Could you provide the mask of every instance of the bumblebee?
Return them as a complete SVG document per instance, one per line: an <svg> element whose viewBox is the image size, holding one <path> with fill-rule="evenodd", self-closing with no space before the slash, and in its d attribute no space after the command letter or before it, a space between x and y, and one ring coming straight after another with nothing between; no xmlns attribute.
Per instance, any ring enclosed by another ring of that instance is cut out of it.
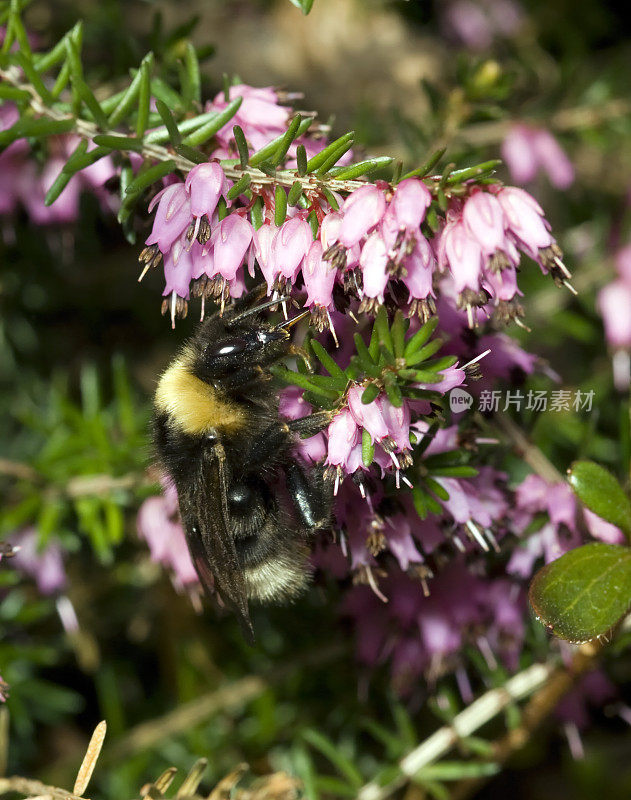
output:
<svg viewBox="0 0 631 800"><path fill-rule="evenodd" d="M308 469L292 455L296 436L309 437L324 429L331 419L329 412L318 412L302 419L290 420L279 417L279 394L269 367L294 351L289 330L304 314L273 326L262 314L273 302L262 302L260 289L203 322L159 379L154 405L154 439L159 460L177 488L181 516L192 560L204 589L217 592L225 604L236 613L248 640L254 638L247 601L275 602L296 597L307 585L310 575L308 560L310 535L329 526L333 492L319 465Z"/></svg>

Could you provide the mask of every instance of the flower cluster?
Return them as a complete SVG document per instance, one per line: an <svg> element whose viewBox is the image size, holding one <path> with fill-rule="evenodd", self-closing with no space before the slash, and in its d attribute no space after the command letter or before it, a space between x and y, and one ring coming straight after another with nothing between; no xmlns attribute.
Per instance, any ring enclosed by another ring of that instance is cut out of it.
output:
<svg viewBox="0 0 631 800"><path fill-rule="evenodd" d="M244 292L244 269L266 282L270 296L286 297L294 288L312 313L312 321L320 331L331 326L331 313L356 298L359 312L374 313L387 300L426 321L435 311L437 295L450 297L467 312L470 326L492 315L506 322L521 314L517 274L522 252L534 260L559 283L567 283L569 274L542 210L532 196L519 188L465 181L457 189L441 188L438 179L409 177L391 185L383 181L362 185L341 185L332 193L316 178L303 178L301 200L279 211L278 190L287 201L284 189L270 190L268 183L253 176L247 188L236 198L219 157L234 155L233 120L217 133L217 147L210 161L193 167L184 182L171 176L167 185L153 197L148 210L155 211L153 227L140 257L145 271L164 260L165 283L163 313L169 311L174 325L175 317L186 315L190 296L225 302L229 296L238 297ZM231 97L244 97L236 116L251 148L270 142L287 121L288 112L272 89L255 90L244 85L231 88ZM285 157L285 175L299 179L298 172L291 173L296 146L310 144L312 152L323 146L323 139L312 141L306 135L294 140ZM222 94L212 106L218 110L227 102ZM447 199L446 211L441 211L438 194ZM427 217L431 207L432 225Z"/></svg>
<svg viewBox="0 0 631 800"><path fill-rule="evenodd" d="M0 216L12 215L18 207L23 207L34 224L45 226L68 224L76 221L79 214L79 203L82 192L94 193L105 209L113 210L114 201L111 194L103 186L116 173L111 157L105 157L73 176L56 202L49 206L45 204L45 196L81 139L70 134L65 134L50 138L47 158L42 168L30 154L30 147L25 139L19 139L0 152ZM12 103L2 103L0 107L0 131L8 129L18 120L19 112Z"/></svg>

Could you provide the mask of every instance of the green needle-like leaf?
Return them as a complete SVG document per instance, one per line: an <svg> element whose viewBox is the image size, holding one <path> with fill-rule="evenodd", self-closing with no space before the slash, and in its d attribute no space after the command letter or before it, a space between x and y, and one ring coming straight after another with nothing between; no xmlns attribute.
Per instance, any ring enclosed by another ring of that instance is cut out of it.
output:
<svg viewBox="0 0 631 800"><path fill-rule="evenodd" d="M183 143L175 147L176 152L193 163L196 164L206 163L208 159L206 155L194 147L191 147Z"/></svg>
<svg viewBox="0 0 631 800"><path fill-rule="evenodd" d="M574 642L588 641L607 633L627 612L631 603L631 548L601 543L590 543L569 552L542 568L535 576L530 588L529 596L532 607L539 620L555 635Z"/></svg>
<svg viewBox="0 0 631 800"><path fill-rule="evenodd" d="M319 732L313 729L308 729L302 732L303 737L310 745L314 747L331 762L355 790L362 786L363 780L361 775L354 765L331 740L324 736Z"/></svg>
<svg viewBox="0 0 631 800"><path fill-rule="evenodd" d="M251 166L257 166L273 156L278 148L285 134L283 134L278 137L267 144L258 151L251 155L249 162ZM306 132L312 123L312 118L305 118L301 123L298 129L296 138L298 138Z"/></svg>
<svg viewBox="0 0 631 800"><path fill-rule="evenodd" d="M361 401L363 404L367 405L371 403L376 399L380 392L379 386L377 384L371 383L364 390L362 394Z"/></svg>
<svg viewBox="0 0 631 800"><path fill-rule="evenodd" d="M138 97L138 110L136 124L136 135L139 139L143 138L148 124L151 94L151 85L150 64L148 60L144 59L140 68L140 79Z"/></svg>
<svg viewBox="0 0 631 800"><path fill-rule="evenodd" d="M300 177L304 177L307 173L307 159L306 150L303 144L297 146L297 165L298 173Z"/></svg>
<svg viewBox="0 0 631 800"><path fill-rule="evenodd" d="M188 41L185 46L185 51L183 61L186 79L185 83L184 92L185 97L190 103L199 105L201 102L201 81L199 65L196 50L192 43Z"/></svg>
<svg viewBox="0 0 631 800"><path fill-rule="evenodd" d="M408 366L413 366L429 359L443 346L443 339L437 338L428 343L424 346L406 356L405 361Z"/></svg>
<svg viewBox="0 0 631 800"><path fill-rule="evenodd" d="M37 138L41 138L71 132L75 126L75 120L71 118L60 120L23 118L18 120L11 128L0 132L0 147L4 147L17 139L30 137Z"/></svg>
<svg viewBox="0 0 631 800"><path fill-rule="evenodd" d="M602 518L621 529L631 538L631 503L614 476L601 466L591 461L578 461L573 463L569 471L569 481L575 493L584 504L588 508Z"/></svg>
<svg viewBox="0 0 631 800"><path fill-rule="evenodd" d="M353 142L349 141L339 146L329 157L315 173L319 176L325 176L334 166L353 146Z"/></svg>
<svg viewBox="0 0 631 800"><path fill-rule="evenodd" d="M300 114L296 114L293 118L276 151L271 161L273 166L279 166L284 159L292 143L296 137L301 124L302 118Z"/></svg>
<svg viewBox="0 0 631 800"><path fill-rule="evenodd" d="M316 339L311 339L310 345L314 353L319 360L332 377L336 378L345 385L349 382L345 372L341 368L324 348Z"/></svg>
<svg viewBox="0 0 631 800"><path fill-rule="evenodd" d="M282 186L278 185L275 191L275 224L278 228L285 222L287 210L287 196L285 190Z"/></svg>
<svg viewBox="0 0 631 800"><path fill-rule="evenodd" d="M34 65L33 61L22 52L18 52L12 55L12 59L23 69L25 75L30 82L37 93L46 105L52 105L54 99L51 93L44 83L40 75Z"/></svg>
<svg viewBox="0 0 631 800"><path fill-rule="evenodd" d="M244 133L241 127L236 124L233 128L233 134L239 155L241 168L244 169L248 166L249 158L249 150Z"/></svg>
<svg viewBox="0 0 631 800"><path fill-rule="evenodd" d="M394 159L391 157L376 157L345 167L336 170L332 170L331 173L337 180L353 180L370 173L378 169L384 168L390 165Z"/></svg>
<svg viewBox="0 0 631 800"><path fill-rule="evenodd" d="M404 352L405 357L419 350L429 339L432 335L438 324L438 317L432 317L410 338L406 344Z"/></svg>
<svg viewBox="0 0 631 800"><path fill-rule="evenodd" d="M481 163L473 167L452 171L444 181L444 185L451 185L475 178L492 174L495 170L502 162L500 159L495 159Z"/></svg>
<svg viewBox="0 0 631 800"><path fill-rule="evenodd" d="M170 141L175 147L181 143L182 137L181 133L178 128L176 121L168 106L162 100L156 99L156 107L165 126L168 132Z"/></svg>
<svg viewBox="0 0 631 800"><path fill-rule="evenodd" d="M300 181L296 180L292 185L289 191L287 201L289 206L296 206L299 202L302 195L303 188Z"/></svg>
<svg viewBox="0 0 631 800"><path fill-rule="evenodd" d="M92 137L95 144L115 150L126 151L141 151L143 147L143 142L133 137L129 137L105 134L100 134Z"/></svg>
<svg viewBox="0 0 631 800"><path fill-rule="evenodd" d="M362 460L365 466L368 467L372 464L375 452L375 446L369 433L366 429L362 429Z"/></svg>
<svg viewBox="0 0 631 800"><path fill-rule="evenodd" d="M419 176L423 177L429 174L441 159L445 153L447 148L443 147L432 153L426 162L420 167L405 174L402 179Z"/></svg>
<svg viewBox="0 0 631 800"><path fill-rule="evenodd" d="M174 161L167 161L156 164L141 172L130 182L125 191L125 195L132 195L140 193L146 188L171 173L176 169L176 165Z"/></svg>
<svg viewBox="0 0 631 800"><path fill-rule="evenodd" d="M405 337L409 324L409 320L405 318L401 311L397 310L391 327L391 331L394 348L394 354L397 359L403 356L405 344Z"/></svg>
<svg viewBox="0 0 631 800"><path fill-rule="evenodd" d="M68 183L72 178L72 174L68 174L61 170L46 194L45 199L45 206L50 206L60 195L66 187Z"/></svg>
<svg viewBox="0 0 631 800"><path fill-rule="evenodd" d="M237 97L222 111L214 116L211 120L186 137L183 141L183 144L195 147L201 145L213 136L232 119L237 112L243 101L243 97Z"/></svg>
<svg viewBox="0 0 631 800"><path fill-rule="evenodd" d="M244 192L245 192L250 185L251 181L251 177L249 173L245 173L231 188L227 193L228 199L232 200L236 198Z"/></svg>
<svg viewBox="0 0 631 800"><path fill-rule="evenodd" d="M323 164L342 146L353 141L355 133L356 132L352 131L335 140L313 157L307 162L307 172L310 173L322 167Z"/></svg>
<svg viewBox="0 0 631 800"><path fill-rule="evenodd" d="M374 326L377 332L379 343L385 347L392 353L394 353L394 345L388 321L388 316L385 307L381 306L375 318Z"/></svg>
<svg viewBox="0 0 631 800"><path fill-rule="evenodd" d="M82 101L88 109L97 124L99 128L106 130L109 126L108 120L107 116L89 87L82 78L76 78L72 77L72 83Z"/></svg>

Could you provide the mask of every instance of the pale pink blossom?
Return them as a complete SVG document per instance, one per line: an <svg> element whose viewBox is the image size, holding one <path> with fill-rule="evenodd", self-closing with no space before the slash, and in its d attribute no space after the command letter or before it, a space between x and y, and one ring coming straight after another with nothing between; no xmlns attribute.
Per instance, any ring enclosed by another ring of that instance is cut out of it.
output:
<svg viewBox="0 0 631 800"><path fill-rule="evenodd" d="M168 185L154 197L149 205L149 213L158 204L157 212L155 216L151 233L144 243L147 245L156 244L163 254L167 253L177 238L186 230L191 220L191 214L190 199L184 183L179 182Z"/></svg>
<svg viewBox="0 0 631 800"><path fill-rule="evenodd" d="M386 210L386 202L384 192L373 185L367 185L355 190L348 196L341 207L342 221L339 232L339 240L344 247L349 248L356 244L379 223Z"/></svg>
<svg viewBox="0 0 631 800"><path fill-rule="evenodd" d="M304 306L318 306L327 309L332 300L332 292L336 276L336 270L331 268L330 263L322 259L323 249L322 243L316 240L312 242L303 264L302 273L307 294Z"/></svg>
<svg viewBox="0 0 631 800"><path fill-rule="evenodd" d="M241 265L252 241L253 229L249 221L238 214L232 213L223 219L212 233L211 242L213 247L214 261L216 273L221 275L225 280L230 281L236 277L237 270Z"/></svg>
<svg viewBox="0 0 631 800"><path fill-rule="evenodd" d="M606 285L598 294L598 306L604 322L606 338L612 348L631 349L631 284L618 280Z"/></svg>
<svg viewBox="0 0 631 800"><path fill-rule="evenodd" d="M377 299L383 303L384 294L388 281L387 265L388 257L386 246L382 237L379 232L375 231L369 237L363 246L360 258L360 266L363 276L363 293L366 297Z"/></svg>
<svg viewBox="0 0 631 800"><path fill-rule="evenodd" d="M357 425L367 430L373 442L381 442L388 434L388 428L379 405L374 401L367 404L362 403L362 398L364 387L359 385L355 385L348 391L348 405L351 413Z"/></svg>

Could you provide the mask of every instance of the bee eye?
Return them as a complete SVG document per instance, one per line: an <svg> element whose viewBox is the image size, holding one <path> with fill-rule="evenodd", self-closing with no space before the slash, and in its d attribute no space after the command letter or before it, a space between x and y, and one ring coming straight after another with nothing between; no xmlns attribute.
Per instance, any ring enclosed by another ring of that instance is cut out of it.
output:
<svg viewBox="0 0 631 800"><path fill-rule="evenodd" d="M206 356L211 359L216 358L223 358L241 354L246 348L246 340L240 337L228 337L215 344L210 346L206 350Z"/></svg>

